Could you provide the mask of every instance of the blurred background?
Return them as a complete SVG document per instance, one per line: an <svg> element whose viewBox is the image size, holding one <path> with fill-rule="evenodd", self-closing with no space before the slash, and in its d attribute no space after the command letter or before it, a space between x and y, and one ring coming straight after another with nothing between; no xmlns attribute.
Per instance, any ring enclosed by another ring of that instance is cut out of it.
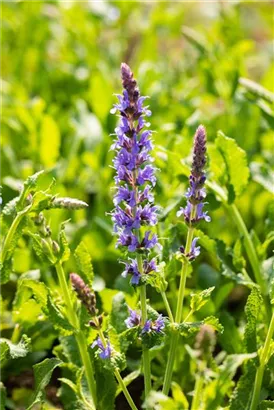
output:
<svg viewBox="0 0 274 410"><path fill-rule="evenodd" d="M251 174L248 186L236 203L256 241L264 241L271 224L270 216L274 213L273 198L273 143L274 115L272 106L274 87L273 38L273 2L216 2L50 1L2 1L2 162L2 191L4 204L16 196L23 180L40 169L48 170L41 183L46 188L55 177L56 183L54 190L62 196L74 197L87 201L89 208L72 213L67 210L47 210L54 238L58 232L61 221L71 218L66 229L72 251L83 239L91 254L96 275L95 289L120 289L132 294L132 289L120 276L122 266L117 263L122 254L116 249L109 212L113 209L112 199L114 186L112 165L113 153L110 148L117 119L110 111L117 94L121 92L120 65L123 60L130 65L139 83L141 93L150 97L149 103L152 111L151 127L154 131L154 154L158 177L155 202L161 206L162 214L158 230L164 249L164 259L168 260L170 251L176 251L182 242L185 232L179 227L176 212L184 202L184 195L187 186L193 135L197 126L202 123L207 127L210 152L219 129L235 140L240 147L246 151ZM2 329L8 334L14 323L20 323L33 340L33 364L46 356L57 336L44 325L38 328L40 311L26 304L11 317L10 311L16 290L16 277L31 270L39 269L42 278L47 284L55 274L47 266L41 265L28 245L28 237L19 240L14 256L14 277L4 288L6 312ZM227 286L219 306L230 293L229 311L234 313L239 308L242 315L247 292L222 276L215 256L204 251L194 265L195 276L189 287ZM211 238L217 238L232 248L239 236L227 213L211 192L208 196L208 207L212 222L200 228ZM67 273L76 269L72 256L66 266ZM208 169L209 178L215 173L214 163L209 162ZM221 343L229 353L228 339L224 334ZM161 303L154 294L154 307L161 309ZM14 403L20 403L20 398L14 389L13 397ZM208 308L210 314L215 311L212 303ZM113 293L106 294L110 301Z"/></svg>
<svg viewBox="0 0 274 410"><path fill-rule="evenodd" d="M110 217L106 213L112 210L113 180L112 160L114 153L109 151L117 118L109 112L121 88L119 68L123 60L133 69L143 95L148 95L152 113L151 128L156 131L154 135L156 165L159 169L156 202L166 209L183 196L187 181L179 166L181 158L188 161L195 129L202 122L207 128L209 141L213 142L219 129L232 138L246 151L254 180L238 202L249 228L253 227L263 240L264 222L271 199L271 183L270 166L273 143L273 112L268 102L251 94L241 83L240 77L246 77L273 91L273 3L269 2L144 2L72 1L2 2L2 89L3 93L2 122L2 178L4 203L14 197L22 180L40 169L48 169L46 185L54 176L57 180L55 192L85 200L89 205L88 210L68 214L64 211L51 211L50 216L53 232L57 231L59 222L70 217L68 229L72 246L76 246L80 238L84 239L93 257L97 273L111 288L121 269L117 263L119 251L115 250ZM223 209L218 209L211 200L213 223L206 226L209 236L223 238L229 245L235 238L235 232L231 229ZM23 242L16 253L16 266L19 273L30 269L31 257Z"/></svg>

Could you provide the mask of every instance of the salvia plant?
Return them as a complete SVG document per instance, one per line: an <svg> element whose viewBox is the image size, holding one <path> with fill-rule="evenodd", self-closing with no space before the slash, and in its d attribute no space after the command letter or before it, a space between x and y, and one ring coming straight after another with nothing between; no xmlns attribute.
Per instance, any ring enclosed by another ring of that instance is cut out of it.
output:
<svg viewBox="0 0 274 410"><path fill-rule="evenodd" d="M274 352L273 275L261 262L273 237L270 233L263 244L250 234L234 200L242 194L249 177L245 154L232 139L219 132L214 143L208 144L205 126L199 125L194 135L191 159L176 157L178 168L187 187L180 189L179 199L165 210L156 201L162 176L158 169L154 146L157 135L153 133L149 119L152 114L148 106L148 97L141 95L137 81L128 65L121 63L122 92L110 113L117 115L118 121L110 148L113 154L113 207L105 216L104 223L112 222L115 241L110 246L119 263L121 276L112 289L102 289L100 279L93 270L91 246L84 239L74 248L68 245L73 222L66 220L57 227L51 220L57 211L72 218L75 211L84 212L89 204L79 199L59 196L56 192L55 180L48 184L50 172L40 171L28 178L20 188L19 195L3 206L2 215L1 281L4 295L9 286L16 289L13 300L0 299L5 326L1 340L1 363L3 380L15 363L24 368L27 358L33 366L35 388L25 408L51 408L48 386L52 377L58 377L58 398L64 409L110 410L115 408L115 397L124 394L123 408L177 410L253 410L274 408ZM202 231L210 225L212 202L222 204L239 236L232 250L223 241L211 239ZM198 286L194 293L189 292L188 282L193 284L200 260L206 254L226 279L225 286ZM232 316L221 308L235 283L249 292L245 307L245 320L237 325ZM16 251L24 246L35 255L35 263L31 270L16 275ZM6 387L1 383L1 408L14 408ZM8 303L12 306L11 313L4 313ZM254 90L251 83L241 80L243 84ZM133 390L136 383L141 386L137 393Z"/></svg>

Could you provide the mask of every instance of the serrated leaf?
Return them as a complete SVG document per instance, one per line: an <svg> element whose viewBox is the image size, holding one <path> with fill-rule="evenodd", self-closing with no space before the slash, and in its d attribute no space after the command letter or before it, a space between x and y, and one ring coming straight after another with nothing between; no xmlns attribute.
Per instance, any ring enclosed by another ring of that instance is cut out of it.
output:
<svg viewBox="0 0 274 410"><path fill-rule="evenodd" d="M110 318L110 322L111 324L117 332L118 334L122 332L126 329L126 326L125 321L129 315L129 312L127 304L123 293L119 292L113 297L112 302L112 308Z"/></svg>
<svg viewBox="0 0 274 410"><path fill-rule="evenodd" d="M61 360L54 358L49 359L45 359L44 361L33 366L35 379L35 391L30 405L27 410L30 410L36 404L41 404L45 398L44 389L49 382L53 371L57 367L61 365Z"/></svg>
<svg viewBox="0 0 274 410"><path fill-rule="evenodd" d="M274 401L268 400L264 400L260 403L259 408L259 410L267 410L274 409Z"/></svg>
<svg viewBox="0 0 274 410"><path fill-rule="evenodd" d="M239 196L247 185L249 177L249 169L247 165L247 160L245 151L238 146L235 140L226 136L221 132L219 131L217 137L215 141L216 146L223 157L224 162L225 162L228 179L227 183L233 186L234 191L236 196Z"/></svg>
<svg viewBox="0 0 274 410"><path fill-rule="evenodd" d="M211 287L209 288L204 290L198 293L192 294L191 293L191 298L190 307L193 312L195 312L201 309L208 301L211 295L211 294L215 288L216 287Z"/></svg>
<svg viewBox="0 0 274 410"><path fill-rule="evenodd" d="M247 352L251 353L257 351L257 345L256 334L257 336L256 328L259 314L261 310L262 302L262 298L259 290L257 287L253 287L249 296L246 303L245 310L247 321L244 334L244 340Z"/></svg>
<svg viewBox="0 0 274 410"><path fill-rule="evenodd" d="M202 325L206 324L212 326L215 330L219 332L223 332L223 327L219 321L219 319L213 316L209 316L204 319L204 320L197 322L184 322L178 325L178 330L182 336L188 336L197 332L198 332Z"/></svg>
<svg viewBox="0 0 274 410"><path fill-rule="evenodd" d="M255 377L256 373L256 366L254 360L250 360L245 364L244 372L241 376L231 396L230 401L230 410L246 410L251 400L253 390L250 386L254 386Z"/></svg>
<svg viewBox="0 0 274 410"><path fill-rule="evenodd" d="M99 410L113 410L116 390L116 383L114 378L113 371L104 367L104 360L95 360L95 374L96 382L97 386L100 386L100 394L97 399L97 405Z"/></svg>
<svg viewBox="0 0 274 410"><path fill-rule="evenodd" d="M74 253L77 265L83 279L84 279L85 283L92 287L93 283L94 276L93 265L92 267L91 257L88 251L84 242L82 241L77 247Z"/></svg>
<svg viewBox="0 0 274 410"><path fill-rule="evenodd" d="M74 328L73 327L56 306L50 296L48 296L46 308L44 310L47 315L55 328L64 336L68 336L74 332Z"/></svg>
<svg viewBox="0 0 274 410"><path fill-rule="evenodd" d="M10 340L2 338L0 339L1 353L1 362L5 361L3 360L22 358L20 357L25 357L31 350L31 340L27 335L23 335L19 343L17 344L12 343Z"/></svg>
<svg viewBox="0 0 274 410"><path fill-rule="evenodd" d="M59 260L60 262L64 262L68 260L70 256L70 250L67 239L66 238L64 227L63 225L62 227L59 234L59 238L60 254Z"/></svg>

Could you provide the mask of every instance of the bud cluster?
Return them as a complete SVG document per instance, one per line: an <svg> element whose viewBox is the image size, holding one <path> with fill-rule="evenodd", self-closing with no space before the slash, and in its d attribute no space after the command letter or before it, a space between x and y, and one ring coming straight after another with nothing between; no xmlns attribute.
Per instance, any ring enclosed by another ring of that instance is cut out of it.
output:
<svg viewBox="0 0 274 410"><path fill-rule="evenodd" d="M70 273L70 279L73 288L76 293L78 298L83 304L86 308L88 312L93 319L88 322L90 326L96 329L101 328L103 318L102 314L98 316L98 310L96 307L96 298L95 294L85 283L79 275L75 273Z"/></svg>
<svg viewBox="0 0 274 410"><path fill-rule="evenodd" d="M210 217L202 210L205 204L204 200L206 196L206 192L204 186L206 179L204 169L206 162L206 132L204 127L201 125L197 128L194 139L193 157L191 173L189 180L190 187L188 189L186 194L187 202L185 208L181 207L177 214L178 217L183 215L186 223L190 226L192 226L200 221L204 219L206 222L210 222ZM194 238L192 242L191 249L189 253L185 255L190 261L195 259L200 253L200 247L196 247L196 243L199 238ZM185 250L183 246L180 249L181 253L185 254Z"/></svg>

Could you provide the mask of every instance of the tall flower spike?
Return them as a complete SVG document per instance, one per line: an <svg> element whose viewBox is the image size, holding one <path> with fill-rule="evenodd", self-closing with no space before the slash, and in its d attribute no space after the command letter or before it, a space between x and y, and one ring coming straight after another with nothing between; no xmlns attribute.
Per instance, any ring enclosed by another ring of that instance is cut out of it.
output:
<svg viewBox="0 0 274 410"><path fill-rule="evenodd" d="M84 282L81 277L77 274L75 273L71 273L70 278L73 288L77 294L78 297L81 301L86 307L89 313L92 317L96 315L97 314L96 303L96 296Z"/></svg>
<svg viewBox="0 0 274 410"><path fill-rule="evenodd" d="M115 209L111 213L114 226L114 233L118 236L117 245L131 253L144 252L147 256L142 269L135 258L130 258L125 263L126 267L122 276L132 275L131 281L132 285L138 285L141 279L142 274L147 274L156 268L155 260L150 261L148 257L149 251L158 245L158 238L149 229L141 233L141 228L153 226L157 223L157 207L153 205L153 196L150 189L156 184L155 169L152 165L153 161L150 154L152 148L151 131L146 129L149 125L144 118L152 114L144 104L146 97L140 96L139 88L131 70L127 64L122 63L121 68L122 85L124 89L122 95L118 95L119 102L115 104L112 113L119 112L120 121L115 133L117 138L111 148L117 152L113 162L116 173L115 180L117 189L114 198Z"/></svg>
<svg viewBox="0 0 274 410"><path fill-rule="evenodd" d="M207 213L202 210L206 202L203 202L206 196L206 192L204 186L206 179L204 169L206 162L206 132L204 127L201 125L197 128L194 139L193 157L191 173L189 180L190 186L186 194L187 202L186 206L177 212L177 217L183 215L186 223L189 225L193 225L203 219L207 222L211 220ZM194 238L192 245L190 254L186 255L191 261L199 254L200 248L195 246L198 238ZM180 249L182 253L184 253L184 249L182 246Z"/></svg>

